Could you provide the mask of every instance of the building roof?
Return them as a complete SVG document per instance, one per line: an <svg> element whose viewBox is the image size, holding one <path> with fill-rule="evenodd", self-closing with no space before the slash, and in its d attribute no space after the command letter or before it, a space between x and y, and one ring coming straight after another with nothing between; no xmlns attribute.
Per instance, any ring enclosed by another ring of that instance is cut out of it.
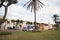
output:
<svg viewBox="0 0 60 40"><path fill-rule="evenodd" d="M44 25L47 26L49 25L44 23L43 23L39 23Z"/></svg>

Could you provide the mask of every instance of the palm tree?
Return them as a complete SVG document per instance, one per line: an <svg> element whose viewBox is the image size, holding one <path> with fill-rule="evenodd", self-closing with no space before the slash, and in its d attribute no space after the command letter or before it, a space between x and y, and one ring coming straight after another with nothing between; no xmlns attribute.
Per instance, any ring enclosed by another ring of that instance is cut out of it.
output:
<svg viewBox="0 0 60 40"><path fill-rule="evenodd" d="M36 12L39 8L43 8L44 4L39 0L30 0L25 4L24 5L25 7L28 3L27 9L30 8L31 8L31 13L33 10L34 14L34 25L36 30Z"/></svg>
<svg viewBox="0 0 60 40"><path fill-rule="evenodd" d="M5 8L5 12L3 18L4 21L5 19L7 14L8 8L10 5L17 3L17 0L0 0L0 7L4 6L3 7ZM5 3L5 4L4 5L4 3Z"/></svg>
<svg viewBox="0 0 60 40"><path fill-rule="evenodd" d="M59 17L57 14L54 14L53 16L55 24L58 30L59 28L58 29L59 22L56 20L59 20L58 16Z"/></svg>
<svg viewBox="0 0 60 40"><path fill-rule="evenodd" d="M57 22L58 19L59 21L58 17L60 17L56 14L53 15L53 17L56 24Z"/></svg>

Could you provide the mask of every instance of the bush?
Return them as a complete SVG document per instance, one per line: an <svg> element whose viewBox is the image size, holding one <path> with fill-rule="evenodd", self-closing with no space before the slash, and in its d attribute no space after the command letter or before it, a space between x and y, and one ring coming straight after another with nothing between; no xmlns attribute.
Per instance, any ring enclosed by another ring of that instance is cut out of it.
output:
<svg viewBox="0 0 60 40"><path fill-rule="evenodd" d="M11 35L12 33L13 32L7 31L0 31L0 35Z"/></svg>

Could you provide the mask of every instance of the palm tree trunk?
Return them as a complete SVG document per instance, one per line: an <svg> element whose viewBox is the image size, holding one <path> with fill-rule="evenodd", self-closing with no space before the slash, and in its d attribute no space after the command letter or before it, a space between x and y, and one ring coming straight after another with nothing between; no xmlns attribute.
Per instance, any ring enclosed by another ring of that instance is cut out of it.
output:
<svg viewBox="0 0 60 40"><path fill-rule="evenodd" d="M33 30L36 30L36 11L34 11L34 25L35 29Z"/></svg>
<svg viewBox="0 0 60 40"><path fill-rule="evenodd" d="M5 13L3 17L3 20L5 20L7 13L8 8L9 7L5 6Z"/></svg>

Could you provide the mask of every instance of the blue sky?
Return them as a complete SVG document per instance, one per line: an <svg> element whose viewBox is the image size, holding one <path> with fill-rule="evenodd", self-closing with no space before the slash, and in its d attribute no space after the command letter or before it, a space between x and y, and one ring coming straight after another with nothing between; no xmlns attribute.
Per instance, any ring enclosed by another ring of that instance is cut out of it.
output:
<svg viewBox="0 0 60 40"><path fill-rule="evenodd" d="M50 22L51 24L54 23L52 19L53 14L56 14L60 16L60 0L41 0L41 2L42 2L47 6L43 6L45 7L40 9L37 11L37 22L41 23L42 22L46 23ZM18 19L26 21L32 21L33 23L34 19L34 13L32 12L31 14L30 10L27 10L26 7L23 7L24 4L28 1L30 0L17 0L20 1L16 4L9 6L8 11L7 18L12 19ZM0 16L3 16L4 14L4 7L0 8Z"/></svg>

